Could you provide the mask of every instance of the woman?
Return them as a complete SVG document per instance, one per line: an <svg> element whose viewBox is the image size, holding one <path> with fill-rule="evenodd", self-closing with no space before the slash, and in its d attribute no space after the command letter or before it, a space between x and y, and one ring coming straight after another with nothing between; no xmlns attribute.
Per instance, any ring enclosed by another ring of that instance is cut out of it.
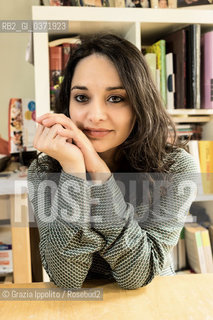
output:
<svg viewBox="0 0 213 320"><path fill-rule="evenodd" d="M165 110L141 52L131 43L113 34L100 34L82 38L82 43L69 59L60 92L59 103L55 114L46 114L37 119L39 123L34 142L35 148L47 155L32 163L28 172L30 200L33 206L40 233L40 251L43 265L52 281L59 287L68 288L80 288L86 278L103 277L116 280L122 288L133 289L146 285L157 275L174 275L170 254L173 247L177 244L184 221L194 196L193 174L197 172L196 163L183 147L175 142L175 136L168 139L170 130L174 125ZM137 194L137 205L128 202L128 196ZM129 184L129 194L125 186L127 180L132 183L138 180L140 184ZM120 180L116 181L115 177L118 172L124 173ZM130 181L128 173L136 174L134 179Z"/></svg>

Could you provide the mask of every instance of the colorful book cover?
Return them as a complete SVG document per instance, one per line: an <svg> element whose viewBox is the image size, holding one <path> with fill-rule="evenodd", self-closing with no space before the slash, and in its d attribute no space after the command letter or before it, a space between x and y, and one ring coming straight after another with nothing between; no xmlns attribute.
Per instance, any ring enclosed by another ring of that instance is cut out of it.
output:
<svg viewBox="0 0 213 320"><path fill-rule="evenodd" d="M213 57L213 31L212 31L205 33L202 37L202 108L207 109L213 109Z"/></svg>
<svg viewBox="0 0 213 320"><path fill-rule="evenodd" d="M198 141L199 151L200 167L202 175L203 189L204 193L207 194L213 194L213 141L208 141L200 140L202 141Z"/></svg>
<svg viewBox="0 0 213 320"><path fill-rule="evenodd" d="M151 46L149 47L147 47L147 53L156 53L157 61L157 69L161 70L160 71L160 90L163 101L166 107L167 103L167 89L166 66L166 44L165 40L159 40Z"/></svg>

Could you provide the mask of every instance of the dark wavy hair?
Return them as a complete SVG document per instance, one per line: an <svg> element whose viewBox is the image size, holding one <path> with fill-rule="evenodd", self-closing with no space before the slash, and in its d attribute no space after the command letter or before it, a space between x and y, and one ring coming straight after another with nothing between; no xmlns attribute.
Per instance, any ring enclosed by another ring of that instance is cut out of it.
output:
<svg viewBox="0 0 213 320"><path fill-rule="evenodd" d="M130 42L114 34L108 33L99 33L97 34L80 36L81 43L75 50L70 57L64 73L64 78L60 88L60 91L55 110L56 113L62 113L69 117L69 104L71 83L76 66L80 60L93 54L103 55L112 61L120 77L122 83L127 93L130 102L136 117L135 124L129 136L116 150L114 162L118 164L120 172L169 172L169 168L174 163L173 157L166 156L179 148L185 148L185 144L177 139L176 129L173 121L166 111L160 95L153 81L149 69L141 51ZM55 172L61 170L60 164L52 158L48 157L50 165Z"/></svg>

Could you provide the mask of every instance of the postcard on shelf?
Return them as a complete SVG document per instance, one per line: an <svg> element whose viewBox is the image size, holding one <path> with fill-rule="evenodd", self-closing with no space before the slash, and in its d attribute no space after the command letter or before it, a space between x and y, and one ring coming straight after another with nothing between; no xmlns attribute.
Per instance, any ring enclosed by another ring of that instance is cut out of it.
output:
<svg viewBox="0 0 213 320"><path fill-rule="evenodd" d="M9 138L9 153L16 153L26 151L31 151L35 150L33 147L33 141L35 134L36 128L36 124L35 120L36 120L35 102L31 99L11 98L9 104L8 130Z"/></svg>

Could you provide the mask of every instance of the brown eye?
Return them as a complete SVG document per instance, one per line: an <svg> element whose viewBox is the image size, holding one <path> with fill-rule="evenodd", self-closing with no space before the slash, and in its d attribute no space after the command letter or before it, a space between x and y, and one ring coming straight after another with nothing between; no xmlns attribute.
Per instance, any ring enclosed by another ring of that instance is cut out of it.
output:
<svg viewBox="0 0 213 320"><path fill-rule="evenodd" d="M124 98L123 98L119 96L111 96L109 99L110 102L117 103L124 101ZM110 100L111 98L111 102Z"/></svg>
<svg viewBox="0 0 213 320"><path fill-rule="evenodd" d="M89 99L84 95L77 95L74 97L77 102L85 102Z"/></svg>

